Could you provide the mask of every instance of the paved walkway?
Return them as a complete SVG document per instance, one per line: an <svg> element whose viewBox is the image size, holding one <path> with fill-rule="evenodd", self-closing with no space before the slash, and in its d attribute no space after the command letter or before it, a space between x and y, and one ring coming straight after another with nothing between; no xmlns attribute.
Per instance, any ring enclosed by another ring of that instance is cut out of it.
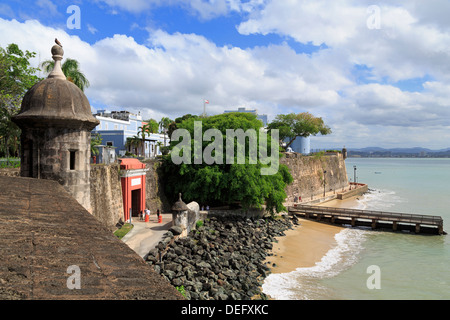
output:
<svg viewBox="0 0 450 320"><path fill-rule="evenodd" d="M125 243L140 256L144 259L148 252L156 246L162 238L162 237L169 229L172 225L172 213L162 213L162 223L158 223L156 214L151 214L149 222L145 222L136 218L132 219L132 224L134 225L133 229L124 236L121 240Z"/></svg>

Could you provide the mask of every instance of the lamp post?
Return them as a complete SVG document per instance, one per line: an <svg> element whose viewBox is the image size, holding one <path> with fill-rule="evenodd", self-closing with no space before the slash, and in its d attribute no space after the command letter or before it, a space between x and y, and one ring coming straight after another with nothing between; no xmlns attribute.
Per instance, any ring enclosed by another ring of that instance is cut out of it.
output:
<svg viewBox="0 0 450 320"><path fill-rule="evenodd" d="M357 168L355 164L354 166L354 182L356 185L357 180L356 182L356 172Z"/></svg>
<svg viewBox="0 0 450 320"><path fill-rule="evenodd" d="M325 170L323 171L324 175L323 177L324 181L324 191L323 195L325 198L325 194L326 184L325 175L327 171Z"/></svg>

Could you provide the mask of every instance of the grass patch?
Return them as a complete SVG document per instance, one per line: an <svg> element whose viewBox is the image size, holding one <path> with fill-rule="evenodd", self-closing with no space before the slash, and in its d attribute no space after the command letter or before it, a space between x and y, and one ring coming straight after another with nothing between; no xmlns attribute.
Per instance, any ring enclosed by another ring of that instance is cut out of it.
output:
<svg viewBox="0 0 450 320"><path fill-rule="evenodd" d="M114 232L114 236L115 235L120 239L122 239L133 227L133 225L128 223L126 223L119 229Z"/></svg>

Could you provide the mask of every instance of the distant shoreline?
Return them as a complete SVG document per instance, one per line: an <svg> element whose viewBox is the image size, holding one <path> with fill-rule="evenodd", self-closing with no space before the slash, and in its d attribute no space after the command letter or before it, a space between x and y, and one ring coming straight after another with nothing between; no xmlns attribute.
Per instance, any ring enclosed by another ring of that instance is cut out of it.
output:
<svg viewBox="0 0 450 320"><path fill-rule="evenodd" d="M445 158L450 158L450 152L447 152L443 155L439 155L427 154L422 156L417 154L390 154L392 155L382 154L376 153L352 154L352 152L348 152L347 154L347 158L408 158L423 159L438 158L447 159Z"/></svg>

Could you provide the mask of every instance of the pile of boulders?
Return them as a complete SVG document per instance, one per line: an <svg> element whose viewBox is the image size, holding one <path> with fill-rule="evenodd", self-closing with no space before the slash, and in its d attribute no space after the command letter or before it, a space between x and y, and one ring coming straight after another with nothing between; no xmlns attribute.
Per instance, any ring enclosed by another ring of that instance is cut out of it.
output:
<svg viewBox="0 0 450 320"><path fill-rule="evenodd" d="M283 236L285 231L298 222L287 216L276 219L251 219L239 217L209 217L185 238L178 238L177 234L181 231L174 227L168 232L156 248L150 251L146 259L148 264L152 265L155 270L185 294L187 299L198 300L206 300L210 299L219 300L240 300L258 298L263 299L267 298L260 288L265 278L270 272L270 268L265 264L264 260L270 253L277 236Z"/></svg>

